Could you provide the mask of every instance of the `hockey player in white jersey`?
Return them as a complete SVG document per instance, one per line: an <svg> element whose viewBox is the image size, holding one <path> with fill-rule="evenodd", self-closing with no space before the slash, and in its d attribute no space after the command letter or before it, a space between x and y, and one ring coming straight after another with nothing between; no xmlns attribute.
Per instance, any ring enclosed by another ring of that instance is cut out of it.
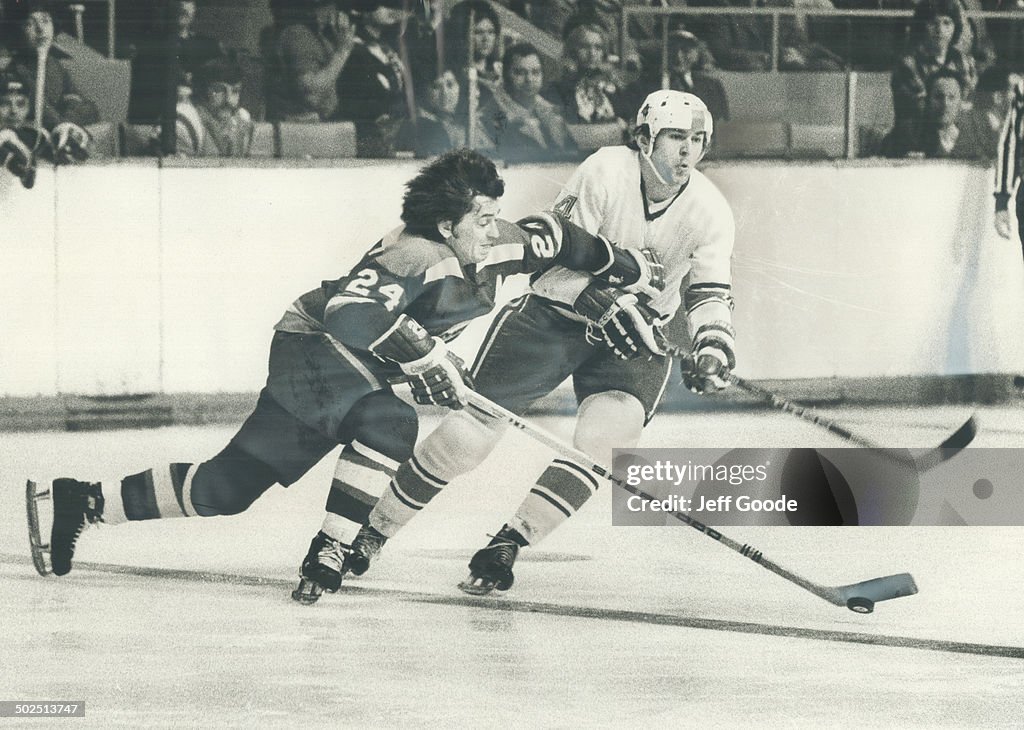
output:
<svg viewBox="0 0 1024 730"><path fill-rule="evenodd" d="M694 359L707 365L698 372L684 372L684 384L697 393L725 388L725 376L735 365L731 286L731 260L735 229L732 211L721 193L696 167L711 142L714 121L703 102L692 94L662 89L649 95L637 114L634 145L602 148L583 162L558 197L555 210L587 230L638 248L652 248L664 264L665 288L651 299L627 293L612 283L556 266L535 278L529 294L512 302L497 316L479 352L472 371L477 391L518 415L571 376L579 408L573 443L600 463L609 463L613 448L634 448L661 400L670 374L671 358L665 354L662 330L683 306L691 334ZM365 571L376 551L452 480L481 464L499 440L503 427L465 410L449 414L437 429L416 446L413 457L400 465L389 487L355 540L345 568L357 575ZM472 558L469 578L459 587L475 595L509 588L513 581L512 565L521 547L535 545L578 511L599 486L594 476L569 460L554 459L535 483L511 520Z"/></svg>

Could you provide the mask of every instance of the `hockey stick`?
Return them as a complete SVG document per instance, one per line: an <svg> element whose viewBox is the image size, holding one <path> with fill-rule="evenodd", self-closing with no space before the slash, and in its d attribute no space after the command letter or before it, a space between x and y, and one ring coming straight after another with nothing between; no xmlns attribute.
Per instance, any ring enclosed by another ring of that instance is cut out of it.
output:
<svg viewBox="0 0 1024 730"><path fill-rule="evenodd" d="M900 451L880 446L871 440L857 434L846 427L804 406L794 403L763 387L729 372L725 378L729 383L747 392L762 398L773 407L816 425L854 444L879 452L900 463L908 463L907 455ZM975 416L971 415L964 423L938 446L917 457L912 457L910 464L920 471L926 471L953 457L972 442L977 432ZM669 348L669 354L679 358L684 369L694 370L695 366L692 356L679 348Z"/></svg>
<svg viewBox="0 0 1024 730"><path fill-rule="evenodd" d="M837 586L825 586L803 577L766 558L761 551L748 544L742 544L682 512L674 511L668 514L770 571L834 605L845 606L856 613L871 613L876 602L916 594L918 589L910 573L904 573L875 578L857 583ZM646 501L654 501L654 497L614 476L609 468L593 461L589 456L515 414L473 391L468 391L467 398L469 407L491 418L504 421L561 455Z"/></svg>

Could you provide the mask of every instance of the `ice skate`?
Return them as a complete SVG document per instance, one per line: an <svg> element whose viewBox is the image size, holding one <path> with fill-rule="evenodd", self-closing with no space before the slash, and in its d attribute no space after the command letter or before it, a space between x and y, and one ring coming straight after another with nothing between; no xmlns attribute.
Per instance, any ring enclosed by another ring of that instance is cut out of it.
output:
<svg viewBox="0 0 1024 730"><path fill-rule="evenodd" d="M464 592L473 595L487 595L493 590L506 591L513 585L514 579L512 568L521 547L527 544L520 534L506 524L486 547L475 553L469 564L470 575L457 586Z"/></svg>
<svg viewBox="0 0 1024 730"><path fill-rule="evenodd" d="M368 569L371 562L388 539L369 524L362 526L353 541L351 550L346 559L346 567L348 571L357 576L363 575Z"/></svg>
<svg viewBox="0 0 1024 730"><path fill-rule="evenodd" d="M54 574L60 576L70 572L77 540L86 525L102 521L104 501L100 485L67 478L54 479L50 490L40 491L37 483L29 479L26 485L26 503L30 545L35 569L42 575ZM53 503L53 520L49 542L44 542L39 517L39 502L50 498Z"/></svg>
<svg viewBox="0 0 1024 730"><path fill-rule="evenodd" d="M291 595L295 601L308 605L314 604L324 592L333 593L340 588L345 571L345 561L349 548L320 530L313 539L308 552L300 568L300 583Z"/></svg>

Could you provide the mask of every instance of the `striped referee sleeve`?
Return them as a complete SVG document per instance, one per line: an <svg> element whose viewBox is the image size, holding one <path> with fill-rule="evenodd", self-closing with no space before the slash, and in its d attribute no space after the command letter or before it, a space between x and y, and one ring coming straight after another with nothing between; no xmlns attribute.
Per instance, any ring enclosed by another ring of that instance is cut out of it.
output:
<svg viewBox="0 0 1024 730"><path fill-rule="evenodd" d="M1013 99L1002 129L997 151L995 189L996 210L1006 209L1020 175L1020 154L1019 145L1022 134L1022 124L1024 124L1024 81L1016 86Z"/></svg>

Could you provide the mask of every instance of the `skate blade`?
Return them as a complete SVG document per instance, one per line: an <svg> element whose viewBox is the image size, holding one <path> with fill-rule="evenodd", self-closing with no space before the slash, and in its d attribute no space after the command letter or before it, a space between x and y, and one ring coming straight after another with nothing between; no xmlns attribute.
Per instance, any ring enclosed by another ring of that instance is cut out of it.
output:
<svg viewBox="0 0 1024 730"><path fill-rule="evenodd" d="M50 550L50 544L43 540L39 517L38 503L43 500L51 500L51 494L48 489L40 491L37 483L31 480L27 480L26 487L26 502L29 543L34 567L41 576L52 575L52 566L49 560Z"/></svg>
<svg viewBox="0 0 1024 730"><path fill-rule="evenodd" d="M303 577L296 589L292 591L291 596L293 600L303 605L314 605L324 593L324 588L314 581Z"/></svg>
<svg viewBox="0 0 1024 730"><path fill-rule="evenodd" d="M495 581L478 577L471 573L466 579L458 584L458 588L469 595L482 596L490 594L497 586Z"/></svg>

